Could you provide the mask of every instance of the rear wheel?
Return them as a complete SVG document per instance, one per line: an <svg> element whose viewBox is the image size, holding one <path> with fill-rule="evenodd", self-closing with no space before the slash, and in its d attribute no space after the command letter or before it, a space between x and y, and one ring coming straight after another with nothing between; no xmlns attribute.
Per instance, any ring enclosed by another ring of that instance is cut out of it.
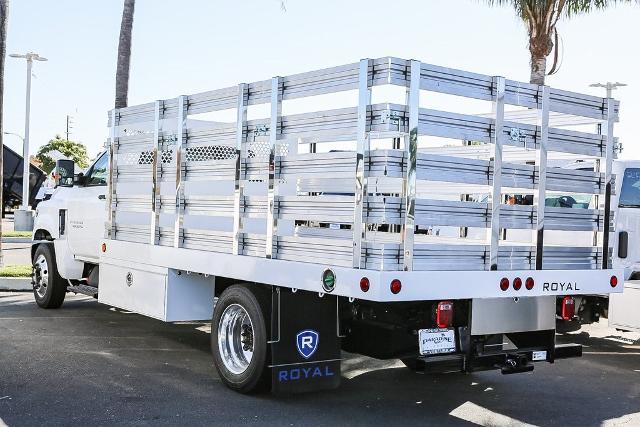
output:
<svg viewBox="0 0 640 427"><path fill-rule="evenodd" d="M33 290L36 303L43 308L59 308L62 304L66 294L67 284L60 276L57 269L53 247L49 244L40 244L36 249L33 258L32 274Z"/></svg>
<svg viewBox="0 0 640 427"><path fill-rule="evenodd" d="M215 306L212 322L211 344L215 367L225 385L234 390L243 393L248 393L257 391L267 388L270 378L268 366L267 321L267 297L261 294L262 289L255 289L259 293L253 292L247 285L233 285L225 290L220 296ZM251 285L255 287L260 285Z"/></svg>

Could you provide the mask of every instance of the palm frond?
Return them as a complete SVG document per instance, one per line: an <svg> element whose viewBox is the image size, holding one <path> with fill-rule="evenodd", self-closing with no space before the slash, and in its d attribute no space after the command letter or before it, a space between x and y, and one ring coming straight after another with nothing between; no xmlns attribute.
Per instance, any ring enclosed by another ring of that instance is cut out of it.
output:
<svg viewBox="0 0 640 427"><path fill-rule="evenodd" d="M605 9L614 5L624 3L640 3L638 0L567 0L564 16L569 17L589 12L595 10Z"/></svg>
<svg viewBox="0 0 640 427"><path fill-rule="evenodd" d="M605 9L614 5L624 3L635 3L640 4L640 0L482 0L490 6L509 6L513 7L517 15L521 17L524 21L532 18L532 14L538 13L539 15L546 14L547 11L552 10L559 12L557 17L563 16L568 18L595 10Z"/></svg>

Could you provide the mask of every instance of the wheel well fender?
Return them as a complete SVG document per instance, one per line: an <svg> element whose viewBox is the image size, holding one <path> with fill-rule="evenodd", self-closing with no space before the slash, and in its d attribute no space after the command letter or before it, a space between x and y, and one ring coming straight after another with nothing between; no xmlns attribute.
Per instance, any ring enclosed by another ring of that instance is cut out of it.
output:
<svg viewBox="0 0 640 427"><path fill-rule="evenodd" d="M34 232L33 239L35 241L41 241L43 240L50 241L54 240L51 234L48 230L42 229L38 229Z"/></svg>
<svg viewBox="0 0 640 427"><path fill-rule="evenodd" d="M54 245L53 244L53 240L49 234L44 230L38 230L36 233L39 231L43 231L45 233L50 237L48 238L35 238L36 234L34 234L34 241L32 244L30 249L31 259L33 261L37 247L42 244L46 244L50 245L50 249L55 253Z"/></svg>

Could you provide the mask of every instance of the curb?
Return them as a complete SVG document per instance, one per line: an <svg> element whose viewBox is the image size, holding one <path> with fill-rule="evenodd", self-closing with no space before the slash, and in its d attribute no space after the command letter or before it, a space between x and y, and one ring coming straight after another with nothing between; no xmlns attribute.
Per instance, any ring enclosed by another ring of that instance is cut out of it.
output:
<svg viewBox="0 0 640 427"><path fill-rule="evenodd" d="M32 291L33 287L31 283L31 278L19 277L0 277L0 291Z"/></svg>
<svg viewBox="0 0 640 427"><path fill-rule="evenodd" d="M2 240L1 238L2 243L31 243L32 239L29 237L2 237Z"/></svg>

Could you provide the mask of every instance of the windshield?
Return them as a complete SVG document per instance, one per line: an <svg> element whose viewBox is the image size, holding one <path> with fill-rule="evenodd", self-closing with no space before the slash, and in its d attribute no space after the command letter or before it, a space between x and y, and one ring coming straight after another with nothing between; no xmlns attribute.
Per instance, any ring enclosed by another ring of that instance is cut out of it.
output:
<svg viewBox="0 0 640 427"><path fill-rule="evenodd" d="M619 200L619 207L625 208L626 207L640 208L640 168L627 168L624 173L621 192Z"/></svg>
<svg viewBox="0 0 640 427"><path fill-rule="evenodd" d="M592 196L587 195L570 194L572 195L566 195L552 196L545 198L545 205L551 207L558 207L580 209L588 209L591 202Z"/></svg>

